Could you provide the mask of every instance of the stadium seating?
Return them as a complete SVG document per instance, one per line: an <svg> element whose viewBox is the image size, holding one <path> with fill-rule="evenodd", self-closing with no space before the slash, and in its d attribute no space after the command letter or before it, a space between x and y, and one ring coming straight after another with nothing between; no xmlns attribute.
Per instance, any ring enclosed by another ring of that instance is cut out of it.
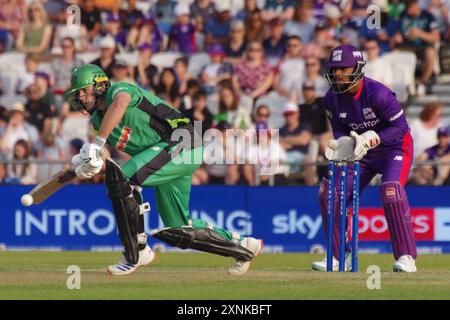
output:
<svg viewBox="0 0 450 320"><path fill-rule="evenodd" d="M172 67L173 67L174 63L177 58L182 57L182 54L178 52L160 52L154 54L151 59L151 63L155 65L158 69L160 73L161 72L163 68Z"/></svg>
<svg viewBox="0 0 450 320"><path fill-rule="evenodd" d="M12 107L13 104L18 102L24 104L26 103L27 99L25 96L21 95L2 95L4 96L0 96L0 105L5 107L8 108Z"/></svg>
<svg viewBox="0 0 450 320"><path fill-rule="evenodd" d="M417 59L415 54L410 52L396 51L392 51L394 52L387 53L382 57L390 64L393 71L393 82L392 89L396 94L400 102L405 102L408 98L409 94L415 94L415 76L414 76Z"/></svg>
<svg viewBox="0 0 450 320"><path fill-rule="evenodd" d="M194 77L198 77L205 66L210 63L210 58L208 54L206 53L196 53L192 55L191 55L189 59L189 61L188 72L194 76Z"/></svg>

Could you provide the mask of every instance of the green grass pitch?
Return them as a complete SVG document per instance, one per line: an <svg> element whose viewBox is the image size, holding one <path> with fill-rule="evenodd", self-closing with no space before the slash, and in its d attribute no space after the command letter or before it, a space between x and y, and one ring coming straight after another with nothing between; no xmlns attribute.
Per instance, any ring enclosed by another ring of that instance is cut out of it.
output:
<svg viewBox="0 0 450 320"><path fill-rule="evenodd" d="M368 299L450 299L450 255L420 255L417 261L419 271L415 274L392 273L393 255L360 255L360 272L356 274L348 273L325 273L315 272L310 269L311 262L324 256L309 254L263 254L255 260L249 273L240 277L229 276L226 272L228 266L232 264L232 259L198 253L159 253L151 266L142 267L129 276L115 277L109 275L105 272L107 265L116 262L120 253L78 252L0 252L0 299L182 299L227 299ZM66 272L69 265L78 265L81 269L81 288L77 290L67 290L66 281L69 276ZM366 271L369 265L378 265L381 271L380 289L368 290L367 281L370 275Z"/></svg>

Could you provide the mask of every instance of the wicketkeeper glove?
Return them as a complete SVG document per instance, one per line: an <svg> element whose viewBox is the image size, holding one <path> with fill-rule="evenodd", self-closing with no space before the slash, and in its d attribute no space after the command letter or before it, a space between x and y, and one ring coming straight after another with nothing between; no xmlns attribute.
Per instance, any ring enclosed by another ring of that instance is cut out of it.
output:
<svg viewBox="0 0 450 320"><path fill-rule="evenodd" d="M353 158L354 150L354 146L355 144L352 138L347 136L343 136L336 140L332 139L330 140L328 146L325 151L325 156L328 160L333 161L350 160Z"/></svg>
<svg viewBox="0 0 450 320"><path fill-rule="evenodd" d="M350 135L355 141L354 156L353 156L355 161L359 161L367 154L368 150L372 149L378 146L382 142L379 136L374 130L369 130L360 135L359 135L354 131L351 132Z"/></svg>

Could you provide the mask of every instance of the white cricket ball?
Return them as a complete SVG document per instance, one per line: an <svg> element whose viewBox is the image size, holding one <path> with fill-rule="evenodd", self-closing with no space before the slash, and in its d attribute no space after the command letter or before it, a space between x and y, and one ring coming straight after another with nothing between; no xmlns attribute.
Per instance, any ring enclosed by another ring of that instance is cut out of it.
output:
<svg viewBox="0 0 450 320"><path fill-rule="evenodd" d="M30 194L26 194L21 197L21 202L24 206L28 206L32 205L33 201L33 197Z"/></svg>

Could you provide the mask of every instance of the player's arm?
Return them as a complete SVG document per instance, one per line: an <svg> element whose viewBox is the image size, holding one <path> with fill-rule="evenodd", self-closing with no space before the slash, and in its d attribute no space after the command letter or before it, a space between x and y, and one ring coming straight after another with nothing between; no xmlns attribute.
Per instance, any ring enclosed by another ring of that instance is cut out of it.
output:
<svg viewBox="0 0 450 320"><path fill-rule="evenodd" d="M375 148L382 144L385 145L391 145L403 140L404 136L409 130L403 110L400 104L395 97L394 93L385 87L385 90L379 90L374 96L374 102L373 107L376 114L380 119L382 123L387 124L384 129L379 132L369 130L360 135L353 131L350 134L355 142L354 157L355 160L360 160L367 154L368 150Z"/></svg>
<svg viewBox="0 0 450 320"><path fill-rule="evenodd" d="M379 93L376 96L374 107L376 113L382 122L389 124L384 130L378 132L380 139L380 143L384 145L391 145L397 143L402 140L405 134L408 133L409 129L404 112L400 104L395 97L393 91Z"/></svg>
<svg viewBox="0 0 450 320"><path fill-rule="evenodd" d="M332 98L331 93L327 93L325 97L326 114L330 124L333 136L333 138L328 141L328 145L325 150L325 157L329 160L347 160L353 158L354 144L355 146L353 139L349 137L350 129L343 123L339 119L339 114L337 110L334 106L335 104Z"/></svg>
<svg viewBox="0 0 450 320"><path fill-rule="evenodd" d="M88 143L83 146L80 151L80 154L72 158L72 164L76 167L75 170L76 175L81 179L88 179L100 172L104 162L102 155L104 154L103 149L106 143L106 140L113 130L119 123L123 117L131 100L131 95L125 92L120 92L115 95L111 104L106 111L99 129L98 134L92 143Z"/></svg>
<svg viewBox="0 0 450 320"><path fill-rule="evenodd" d="M124 115L131 100L131 95L125 92L120 92L115 95L114 99L104 115L102 122L99 129L98 134L99 140L103 140L102 148L106 141L107 137L111 134L112 130L119 124Z"/></svg>

